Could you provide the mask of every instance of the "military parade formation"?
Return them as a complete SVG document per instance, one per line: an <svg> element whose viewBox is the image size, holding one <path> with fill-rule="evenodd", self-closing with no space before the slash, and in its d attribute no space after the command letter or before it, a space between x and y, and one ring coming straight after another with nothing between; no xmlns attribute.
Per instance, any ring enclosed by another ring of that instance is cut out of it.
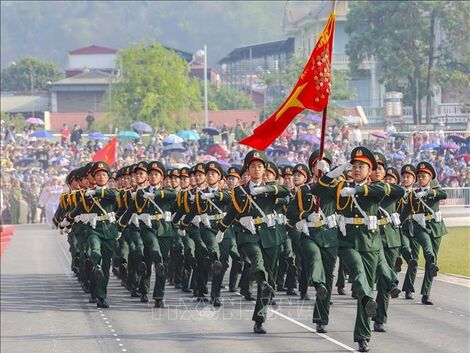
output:
<svg viewBox="0 0 470 353"><path fill-rule="evenodd" d="M441 239L447 232L438 203L448 196L440 186L433 166L426 162L404 165L399 171L390 165L383 154L371 151L364 147L355 147L347 163L334 167L332 156L326 151L321 155L319 150L314 151L306 164L276 166L263 151L253 150L247 153L242 166L235 165L225 170L217 162L199 163L191 167L167 169L160 161L144 161L112 171L105 162L91 162L69 173L66 180L69 190L61 194L58 208L54 216L54 224L68 239L72 270L84 291L98 308L108 308L107 289L111 272L115 275L130 295L147 304L152 297L155 308L165 308L165 286L173 286L214 307L222 306L221 294L224 278L228 275L228 292L237 292L248 301L255 301L253 333L264 334L268 308L276 303L275 296L277 291L309 301L308 287L315 288L315 301L312 318L317 333L326 333L330 318L331 297L335 284L338 295L345 295L345 283L350 282L352 295L358 302L353 336L360 352L368 352L371 335L371 319L374 332L385 332L390 299L398 297L403 289L406 299L413 299L419 252L422 247L425 261L424 277L420 292L423 305L432 305L430 298L432 283L439 270L437 259ZM407 265L405 278L400 290L398 278L404 260ZM153 273L155 286L150 294Z"/></svg>

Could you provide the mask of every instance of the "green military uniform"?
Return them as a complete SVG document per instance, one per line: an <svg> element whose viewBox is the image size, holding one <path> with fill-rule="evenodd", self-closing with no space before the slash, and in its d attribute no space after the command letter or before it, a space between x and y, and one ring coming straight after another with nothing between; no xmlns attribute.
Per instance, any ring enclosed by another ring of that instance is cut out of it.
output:
<svg viewBox="0 0 470 353"><path fill-rule="evenodd" d="M91 260L94 266L94 278L96 285L94 289L95 296L98 300L98 307L107 307L105 300L107 296L107 287L111 262L115 247L115 241L117 237L117 229L114 223L114 212L116 208L116 193L109 189L103 187L90 190L84 193L81 201L74 210L72 210L68 216L72 221L75 215L88 215L90 218L88 223L92 226L88 238L88 244ZM109 166L103 162L98 162L93 165L92 175L96 175L97 172L102 171L109 173Z"/></svg>
<svg viewBox="0 0 470 353"><path fill-rule="evenodd" d="M415 293L414 284L416 277L417 260L419 255L420 246L414 233L412 217L410 216L411 208L408 206L414 192L412 185L408 190L405 190L405 196L397 202L397 210L400 214L401 225L400 229L402 245L401 253L408 265L408 266L403 284L402 290L406 292L406 299L413 299L412 293ZM402 166L401 175L405 173L411 174L416 181L416 168L410 164L406 164Z"/></svg>
<svg viewBox="0 0 470 353"><path fill-rule="evenodd" d="M138 212L140 233L144 246L144 258L146 263L147 271L142 280L140 289L142 294L147 294L149 290L152 263L156 265L156 277L153 294L157 307L162 307L161 301L164 295L165 281L165 274L168 268L169 254L171 246L173 242L173 230L171 224L171 209L176 198L176 191L170 188L163 189L159 187L150 186L143 189L139 189L136 194L135 199L135 205L140 204ZM166 171L160 162L154 161L148 164L148 173L154 170L159 171L163 177Z"/></svg>
<svg viewBox="0 0 470 353"><path fill-rule="evenodd" d="M221 191L215 188L206 187L197 191L195 195L195 199L190 211L181 223L183 227L188 227L197 215L200 219L199 230L201 241L199 248L198 275L198 288L199 296L202 297L207 281L207 275L212 269L211 302L216 306L220 306L220 293L223 277L223 265L220 260L221 255L219 245L216 240L217 224L224 216L224 211L231 202L230 195L227 191ZM223 172L221 166L216 162L208 162L205 166L201 165L196 165L195 170L202 173L202 166L205 173L211 170L216 171L221 177Z"/></svg>
<svg viewBox="0 0 470 353"><path fill-rule="evenodd" d="M378 269L377 288L378 291L376 300L378 305L376 317L374 319L374 329L381 332L385 330L382 325L386 323L387 319L387 313L390 297L390 291L393 290L393 297L398 296L399 290L396 286L397 278L393 271L396 260L399 256L401 245L401 239L399 230L400 220L399 215L396 211L396 203L404 194L404 190L400 185L385 183L386 189L386 196L382 199L377 216L380 233L382 241L382 247ZM398 172L393 168L387 168L386 173L392 175L398 180ZM386 161L384 156L380 154L379 160L386 166Z"/></svg>
<svg viewBox="0 0 470 353"><path fill-rule="evenodd" d="M338 237L335 219L336 206L335 201L335 189L331 187L321 187L319 183L302 185L297 189L294 200L289 204L288 219L301 235L300 244L308 285L316 287L317 293L313 316L313 322L317 324L317 332L326 332L324 326L329 324L329 313L333 275L337 257ZM300 164L293 169L302 172L309 181L310 173L305 165ZM309 159L309 163L311 170L319 156L319 150L313 152ZM332 159L330 153L325 153L323 159L330 163Z"/></svg>
<svg viewBox="0 0 470 353"><path fill-rule="evenodd" d="M446 192L441 188L436 180L436 174L434 168L428 162L421 162L416 166L417 174L422 173L427 173L431 175L433 179L427 188L417 188L411 196L409 204L413 225L414 232L423 250L425 261L425 274L421 289L422 300L423 304L432 304L429 299L433 278L437 273L438 269L437 264L437 256L442 237L447 234L447 228L442 220L442 216L439 210L439 201L447 198Z"/></svg>
<svg viewBox="0 0 470 353"><path fill-rule="evenodd" d="M291 237L287 236L290 229L286 221L284 224L278 222L277 229L281 237L282 241L279 251L279 263L277 273L276 285L278 291L287 291L289 286L291 294L296 285L295 283L296 279L295 277L297 272L294 264L295 258ZM277 199L276 208L277 213L285 216L287 212L287 207L293 196L290 192L286 197ZM293 167L288 165L281 167L282 178L293 175ZM290 268L290 272L288 272Z"/></svg>
<svg viewBox="0 0 470 353"><path fill-rule="evenodd" d="M288 193L288 189L282 186L261 184L258 186L251 181L249 183L236 187L232 192L232 204L228 210L226 215L219 224L219 231L224 232L237 217L242 227L238 236L238 244L240 252L250 260L250 274L258 283L257 299L252 319L255 323L255 332L260 333L266 332L261 327L266 318L267 307L274 292L275 274L275 268L277 264L280 240L278 236L274 211L275 202L278 197L285 197ZM263 151L250 151L245 158L245 168L249 166L255 160L262 161L266 166L267 158ZM253 191L260 186L260 190Z"/></svg>
<svg viewBox="0 0 470 353"><path fill-rule="evenodd" d="M229 266L229 257L231 257L231 267L229 275L229 291L234 292L236 291L236 285L238 274L241 272L243 264L238 250L236 239L236 230L238 230L237 220L224 232L224 239L219 243L220 253L220 260L223 266L221 277L223 279L226 272ZM230 167L227 171L227 176L233 176L240 179L240 171L235 167ZM231 190L224 190L229 193L229 197L231 194ZM225 207L226 212L227 207Z"/></svg>
<svg viewBox="0 0 470 353"><path fill-rule="evenodd" d="M382 183L368 185L365 180L362 184L358 184L341 181L333 186L333 171L323 176L317 186L325 191L333 187L335 194L336 209L338 216L338 226L341 232L338 244L338 254L342 260L349 274L353 289L357 297L357 312L354 333L354 341L359 342L360 350L364 351L371 336L370 325L370 317L374 316L377 305L373 299L373 290L379 258L380 250L382 248L381 239L375 222L380 202L386 194L386 186ZM368 164L372 170L376 169L377 165L374 157L370 151L363 147L356 147L351 154L351 162L357 161Z"/></svg>

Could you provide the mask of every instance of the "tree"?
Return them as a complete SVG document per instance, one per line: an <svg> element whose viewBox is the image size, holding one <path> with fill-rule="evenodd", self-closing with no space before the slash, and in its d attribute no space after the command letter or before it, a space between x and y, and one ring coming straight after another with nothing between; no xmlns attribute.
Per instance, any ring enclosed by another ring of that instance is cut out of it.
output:
<svg viewBox="0 0 470 353"><path fill-rule="evenodd" d="M298 80L306 61L297 57L293 57L290 62L286 67L284 71L273 73L263 73L260 78L267 86L267 91L274 92L274 99L267 105L263 120L276 111L284 101ZM338 107L335 101L338 100L349 100L355 97L354 92L350 90L348 85L349 75L347 71L341 70L333 70L332 75L332 85L328 108L328 118L336 118L336 110Z"/></svg>
<svg viewBox="0 0 470 353"><path fill-rule="evenodd" d="M201 94L197 81L189 77L189 65L176 53L163 48L160 44L154 42L149 46L141 44L130 47L119 52L118 57L118 67L122 67L123 75L112 87L103 103L111 102L111 115L116 127L128 128L133 121L144 121L153 126L163 126L170 130L187 126L191 123L187 114L191 111L201 110Z"/></svg>
<svg viewBox="0 0 470 353"><path fill-rule="evenodd" d="M47 90L48 86L48 82L54 82L64 77L64 76L57 64L34 57L27 57L17 62L12 63L1 71L1 91L14 91L29 92L33 88L34 91L43 90Z"/></svg>
<svg viewBox="0 0 470 353"><path fill-rule="evenodd" d="M240 90L225 86L219 87L213 84L208 84L208 106L210 110L221 110L244 109L253 109L255 105L252 99L244 92ZM203 88L203 81L201 81L201 91ZM202 95L202 99L204 98Z"/></svg>
<svg viewBox="0 0 470 353"><path fill-rule="evenodd" d="M447 70L447 63L466 56L459 53L468 45L466 33L470 32L470 24L468 20L470 13L469 3L457 1L453 2L435 1L385 1L381 2L371 1L353 2L348 16L346 31L352 35L346 49L351 63L351 71L357 71L362 61L368 57L373 57L379 62L379 77L388 90L403 90L405 103L413 106L414 120L417 124L421 117L421 107L415 103L426 95L426 120L430 124L431 116L431 106L432 88L436 81L435 77L438 71ZM437 33L441 34L442 41L437 41Z"/></svg>

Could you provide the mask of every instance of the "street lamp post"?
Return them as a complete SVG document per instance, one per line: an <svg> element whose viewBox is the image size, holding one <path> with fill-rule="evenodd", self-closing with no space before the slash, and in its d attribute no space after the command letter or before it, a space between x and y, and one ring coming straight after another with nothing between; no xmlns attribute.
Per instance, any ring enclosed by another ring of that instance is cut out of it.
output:
<svg viewBox="0 0 470 353"><path fill-rule="evenodd" d="M207 71L207 46L208 45L204 44L204 49L202 50L198 50L195 55L195 61L199 62L199 60L203 59L204 71L203 70L204 76L204 109L205 123L205 127L208 127L208 92Z"/></svg>
<svg viewBox="0 0 470 353"><path fill-rule="evenodd" d="M31 86L31 90L32 108L32 117L35 117L35 107L34 96L33 73L33 68L31 65L30 70L30 74Z"/></svg>

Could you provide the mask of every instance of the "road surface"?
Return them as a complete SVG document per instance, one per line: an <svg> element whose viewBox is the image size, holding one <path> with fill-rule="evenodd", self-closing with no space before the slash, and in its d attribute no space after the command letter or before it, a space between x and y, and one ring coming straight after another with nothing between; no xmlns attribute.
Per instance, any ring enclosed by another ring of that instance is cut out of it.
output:
<svg viewBox="0 0 470 353"><path fill-rule="evenodd" d="M257 353L330 352L349 352L357 348L352 339L356 302L349 296L334 295L327 335L317 334L311 321L313 301L301 303L298 299L277 294L279 305L271 310L266 325L267 335L253 335L251 317L254 304L240 299L239 295L223 290L223 307L217 311L208 305L197 304L189 294L167 287L166 304L165 309L153 309L153 303L143 304L136 298L131 298L114 277L109 283L109 309L98 309L88 301L69 269L70 263L66 238L44 225L22 225L16 227L16 233L1 257L1 349L2 353L132 352L141 353L151 352L218 353L231 351ZM413 352L445 352L466 353L470 352L470 283L469 279L438 275L434 285L432 295L435 306L422 306L418 296L412 302L401 298L392 300L386 333L374 333L370 345L372 352L382 353ZM418 289L423 275L419 272L417 281ZM314 297L314 289L309 289L310 296Z"/></svg>

